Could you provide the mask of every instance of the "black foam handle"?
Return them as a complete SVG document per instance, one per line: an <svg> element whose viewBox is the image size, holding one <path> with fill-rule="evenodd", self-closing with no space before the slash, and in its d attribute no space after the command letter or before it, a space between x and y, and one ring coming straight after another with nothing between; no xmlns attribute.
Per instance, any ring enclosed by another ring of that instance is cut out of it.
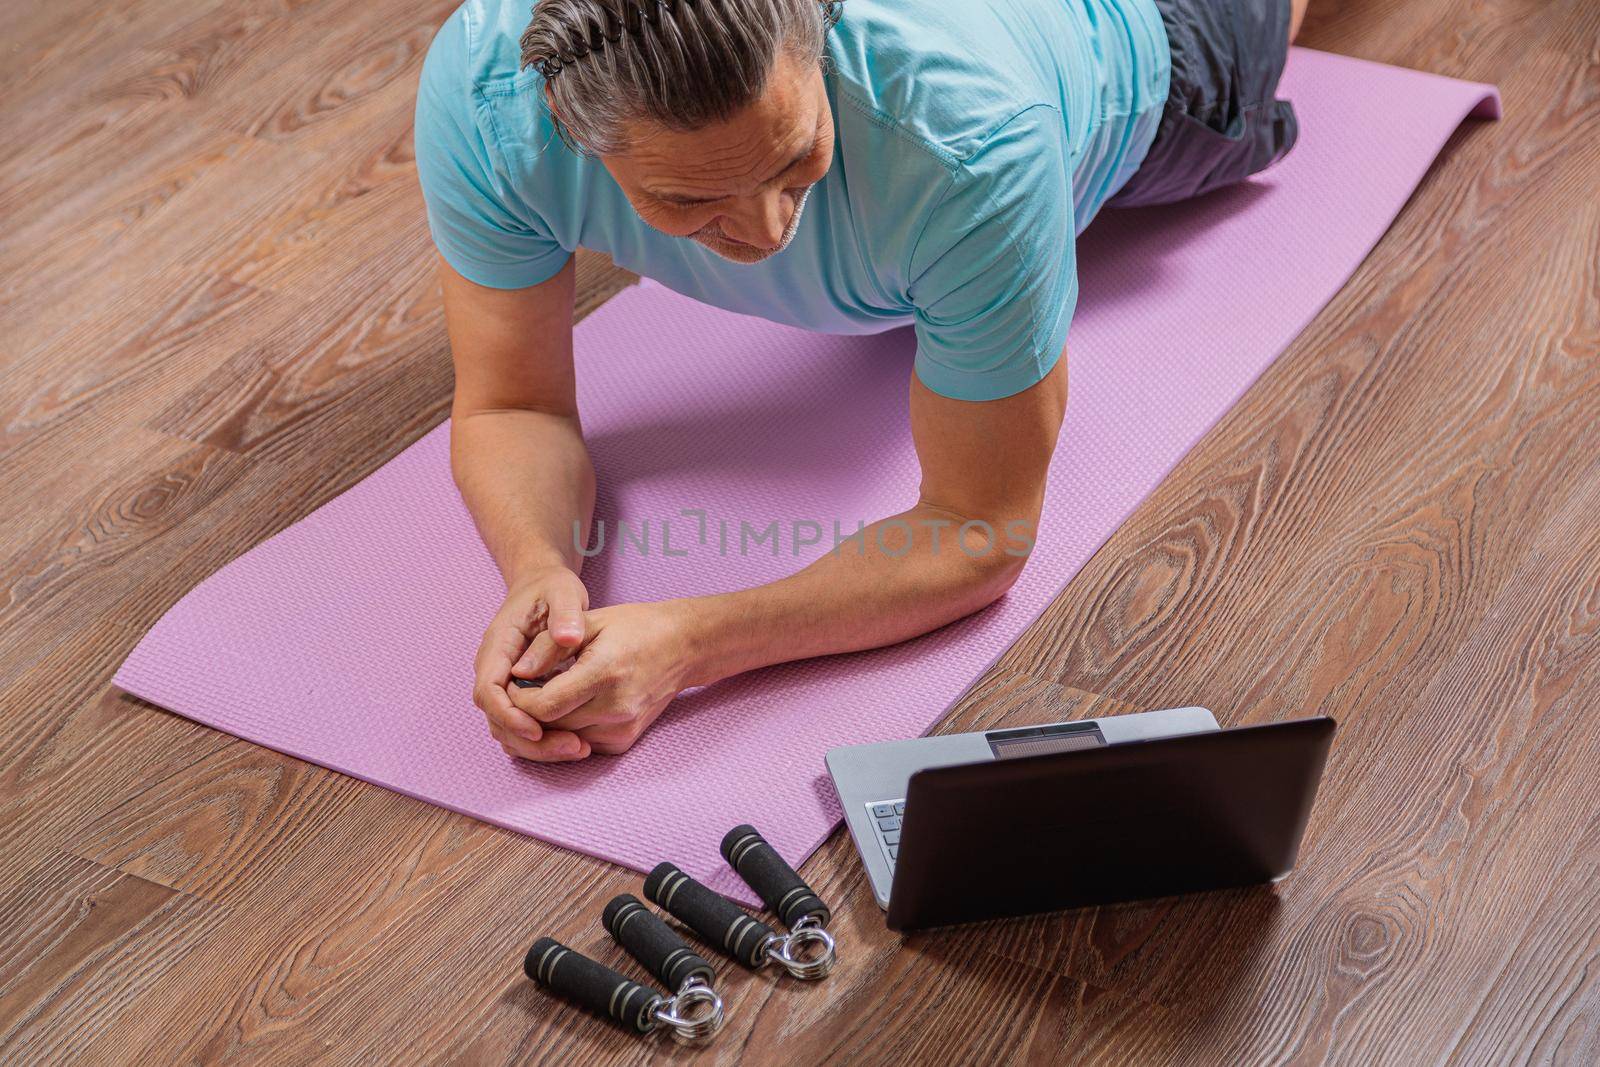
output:
<svg viewBox="0 0 1600 1067"><path fill-rule="evenodd" d="M524 970L529 978L577 1002L590 1009L640 1033L648 1032L656 1025L651 1011L665 998L658 991L638 983L546 936L535 941L525 957Z"/></svg>
<svg viewBox="0 0 1600 1067"><path fill-rule="evenodd" d="M721 844L721 851L724 857L746 883L750 885L787 927L793 929L802 919L813 917L825 927L831 919L831 910L751 825L737 826L725 836Z"/></svg>
<svg viewBox="0 0 1600 1067"><path fill-rule="evenodd" d="M653 869L643 885L646 897L677 918L707 942L749 967L760 967L765 961L765 944L775 933L770 927L752 918L741 909L691 878L672 864L664 862Z"/></svg>
<svg viewBox="0 0 1600 1067"><path fill-rule="evenodd" d="M709 963L686 944L684 940L653 912L631 894L621 894L610 900L603 913L603 924L616 941L672 991L679 990L688 979L697 977L708 985L714 982L715 972Z"/></svg>

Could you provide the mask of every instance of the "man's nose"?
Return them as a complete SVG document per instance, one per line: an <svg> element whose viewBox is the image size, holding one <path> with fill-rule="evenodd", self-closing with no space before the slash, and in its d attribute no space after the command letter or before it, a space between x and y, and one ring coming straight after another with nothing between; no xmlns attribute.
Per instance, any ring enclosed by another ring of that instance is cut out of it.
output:
<svg viewBox="0 0 1600 1067"><path fill-rule="evenodd" d="M775 249L780 247L793 210L791 199L784 191L771 191L740 202L736 209L728 213L728 222L724 231L734 239L762 249Z"/></svg>

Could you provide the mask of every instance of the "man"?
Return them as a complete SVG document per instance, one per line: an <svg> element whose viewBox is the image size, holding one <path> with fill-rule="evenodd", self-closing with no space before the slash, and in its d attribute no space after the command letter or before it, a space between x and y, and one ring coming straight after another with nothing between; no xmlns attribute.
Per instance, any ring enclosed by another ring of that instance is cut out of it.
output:
<svg viewBox="0 0 1600 1067"><path fill-rule="evenodd" d="M528 24L523 0L469 0L439 31L424 68L416 120L417 159L440 264L456 377L452 447L456 481L509 588L477 656L475 699L507 754L543 762L625 751L681 690L782 661L880 646L921 634L983 607L1008 590L1025 561L987 540L983 530L1033 530L1068 396L1064 342L1077 295L1074 240L1103 205L1175 201L1248 176L1283 156L1295 139L1293 112L1273 94L1305 0L538 0ZM573 250L581 245L705 302L818 331L861 334L912 324L917 342L909 410L922 476L916 505L867 528L864 551L829 553L788 579L727 595L590 609L580 572L595 479L581 434L572 346Z"/></svg>

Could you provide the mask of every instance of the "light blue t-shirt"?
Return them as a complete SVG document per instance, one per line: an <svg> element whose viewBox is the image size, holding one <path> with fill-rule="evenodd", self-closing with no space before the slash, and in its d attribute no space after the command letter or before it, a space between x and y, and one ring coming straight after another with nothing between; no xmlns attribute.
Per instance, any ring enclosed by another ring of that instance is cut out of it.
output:
<svg viewBox="0 0 1600 1067"><path fill-rule="evenodd" d="M601 162L570 151L555 133L536 70L519 71L519 39L529 19L530 0L469 0L448 19L432 44L423 70L416 115L416 155L434 241L452 267L471 281L498 289L532 286L556 274L578 246L607 252L616 263L708 304L817 331L854 334L915 325L917 375L935 393L984 401L1013 394L1039 382L1061 354L1078 293L1074 238L1139 166L1153 137L1171 72L1167 39L1153 0L847 0L826 44L825 82L837 133L832 166L813 189L789 247L757 264L732 264L691 240L667 236L643 223Z"/></svg>

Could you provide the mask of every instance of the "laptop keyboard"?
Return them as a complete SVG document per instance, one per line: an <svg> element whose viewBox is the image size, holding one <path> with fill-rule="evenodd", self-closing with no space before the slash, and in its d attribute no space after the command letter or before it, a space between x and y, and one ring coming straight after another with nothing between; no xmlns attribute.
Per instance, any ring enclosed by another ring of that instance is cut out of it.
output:
<svg viewBox="0 0 1600 1067"><path fill-rule="evenodd" d="M897 858L901 827L905 808L905 801L902 799L873 802L867 805L870 819L874 826L877 838L892 868Z"/></svg>

